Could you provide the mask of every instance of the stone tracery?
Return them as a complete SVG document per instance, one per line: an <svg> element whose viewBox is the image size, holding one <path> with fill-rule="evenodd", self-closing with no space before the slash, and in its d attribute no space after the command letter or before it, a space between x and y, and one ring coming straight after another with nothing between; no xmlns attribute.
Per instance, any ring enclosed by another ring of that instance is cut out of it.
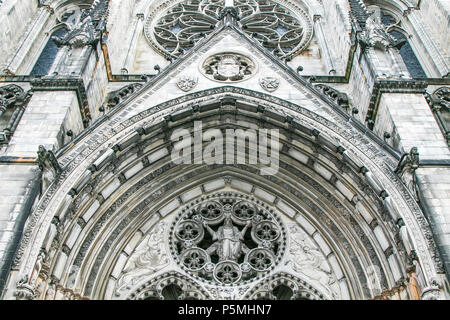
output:
<svg viewBox="0 0 450 320"><path fill-rule="evenodd" d="M269 0L235 0L233 6L235 14L238 18L238 24L243 30L276 56L283 59L289 58L305 49L311 35L311 23L308 17L299 7L295 12L280 4ZM178 57L191 48L202 38L213 32L224 14L225 0L188 0L173 6L153 25L152 31L146 28L146 35L149 40L156 45L157 49L168 57Z"/></svg>
<svg viewBox="0 0 450 320"><path fill-rule="evenodd" d="M274 268L284 252L285 241L284 228L278 218L266 208L248 199L243 200L238 194L225 193L216 195L201 204L190 205L183 209L172 230L170 238L172 253L185 270L205 281L223 285L229 285L252 280Z"/></svg>

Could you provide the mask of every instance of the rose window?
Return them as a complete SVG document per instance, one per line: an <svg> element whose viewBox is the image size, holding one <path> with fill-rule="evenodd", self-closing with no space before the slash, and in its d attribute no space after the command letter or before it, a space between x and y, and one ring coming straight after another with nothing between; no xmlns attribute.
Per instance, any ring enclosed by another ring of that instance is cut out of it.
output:
<svg viewBox="0 0 450 320"><path fill-rule="evenodd" d="M237 17L237 24L243 31L277 56L284 59L289 58L305 49L312 36L312 24L307 14L297 6L292 10L271 0L233 0L233 9ZM167 57L172 58L178 57L194 46L196 42L214 31L223 17L225 4L225 0L188 0L177 4L168 9L162 16L156 12L149 15L145 28L145 34L153 46Z"/></svg>
<svg viewBox="0 0 450 320"><path fill-rule="evenodd" d="M281 258L284 250L286 240L284 230L280 220L270 209L261 202L252 198L232 193L220 193L207 199L190 204L181 210L172 227L169 237L173 255L182 268L192 275L204 281L218 285L234 285L252 281L264 276L274 268Z"/></svg>

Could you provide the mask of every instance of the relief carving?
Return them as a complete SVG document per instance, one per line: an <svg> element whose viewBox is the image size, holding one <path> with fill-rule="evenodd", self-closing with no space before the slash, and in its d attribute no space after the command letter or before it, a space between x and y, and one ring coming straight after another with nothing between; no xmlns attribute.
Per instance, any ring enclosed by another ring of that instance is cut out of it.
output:
<svg viewBox="0 0 450 320"><path fill-rule="evenodd" d="M160 222L152 231L148 238L143 241L143 247L139 247L137 251L130 257L129 261L123 271L124 274L119 278L116 293L120 295L120 291L128 288L134 285L142 278L150 275L166 267L169 263L169 259L164 246L164 238L167 227L165 222Z"/></svg>
<svg viewBox="0 0 450 320"><path fill-rule="evenodd" d="M226 82L234 82L243 80L247 79L252 76L256 68L254 62L249 58L237 53L220 53L207 58L203 64L202 69L206 76L214 80Z"/></svg>
<svg viewBox="0 0 450 320"><path fill-rule="evenodd" d="M260 84L263 89L269 92L273 92L278 89L280 82L280 81L278 78L274 77L263 77L265 78L261 78L259 81Z"/></svg>
<svg viewBox="0 0 450 320"><path fill-rule="evenodd" d="M186 75L182 75L178 80L176 84L182 91L187 92L191 90L196 86L198 82L198 78L193 76Z"/></svg>
<svg viewBox="0 0 450 320"><path fill-rule="evenodd" d="M294 224L290 226L290 239L291 243L290 248L291 259L287 263L287 264L291 263L292 269L296 272L305 276L309 281L310 279L312 285L318 285L318 288L325 289L326 293L336 298L338 297L337 293L330 287L336 282L324 256L316 247L316 246L303 231Z"/></svg>

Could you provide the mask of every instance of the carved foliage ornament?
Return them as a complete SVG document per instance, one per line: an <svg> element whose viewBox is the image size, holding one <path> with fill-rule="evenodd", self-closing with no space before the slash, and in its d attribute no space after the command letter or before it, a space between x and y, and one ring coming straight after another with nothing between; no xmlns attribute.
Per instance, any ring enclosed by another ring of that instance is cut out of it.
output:
<svg viewBox="0 0 450 320"><path fill-rule="evenodd" d="M225 53L216 54L206 59L202 66L203 73L209 78L213 80L225 82L235 82L245 80L249 78L253 75L256 68L254 62L246 56L236 53L227 52Z"/></svg>
<svg viewBox="0 0 450 320"><path fill-rule="evenodd" d="M172 247L172 253L184 270L201 280L218 285L233 285L254 280L274 268L284 252L285 240L284 228L278 218L268 210L250 200L245 200L231 193L217 195L200 203L189 205L182 210L175 222L169 239Z"/></svg>
<svg viewBox="0 0 450 320"><path fill-rule="evenodd" d="M290 57L304 49L311 38L311 23L307 15L299 8L294 12L279 4L269 0L233 0L233 7L237 17L239 27L245 32L261 43L264 47L280 58ZM225 6L225 0L187 0L172 7L154 23L154 15L149 15L145 32L147 37L154 46L165 55L169 57L177 57L194 46L197 41L209 34L215 29L222 17Z"/></svg>
<svg viewBox="0 0 450 320"><path fill-rule="evenodd" d="M183 91L187 92L191 90L196 86L198 82L198 78L193 76L186 75L182 75L177 81L177 86Z"/></svg>

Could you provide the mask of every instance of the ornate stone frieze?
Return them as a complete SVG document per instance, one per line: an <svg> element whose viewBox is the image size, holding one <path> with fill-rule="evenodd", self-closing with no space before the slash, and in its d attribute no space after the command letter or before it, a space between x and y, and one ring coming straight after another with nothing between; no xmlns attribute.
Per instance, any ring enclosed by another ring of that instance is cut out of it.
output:
<svg viewBox="0 0 450 320"><path fill-rule="evenodd" d="M235 82L245 80L249 78L254 74L256 67L255 63L249 58L239 53L227 52L224 53L216 54L208 58L203 62L202 71L207 77L213 80L224 82Z"/></svg>

